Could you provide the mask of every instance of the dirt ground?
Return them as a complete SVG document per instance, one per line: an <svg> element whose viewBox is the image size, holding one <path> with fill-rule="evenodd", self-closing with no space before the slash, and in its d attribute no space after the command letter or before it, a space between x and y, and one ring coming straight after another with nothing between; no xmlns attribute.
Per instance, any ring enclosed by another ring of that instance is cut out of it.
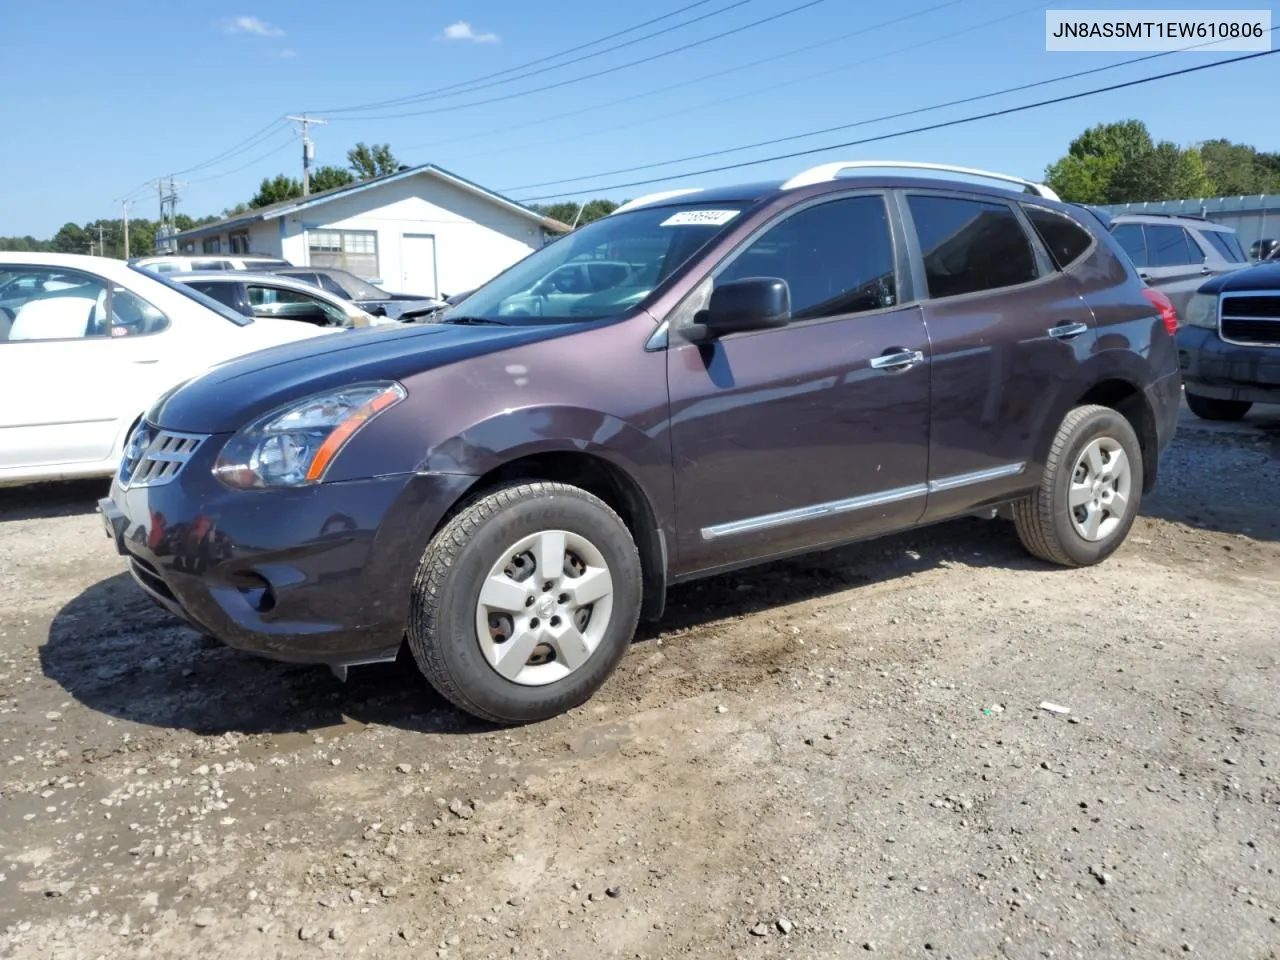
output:
<svg viewBox="0 0 1280 960"><path fill-rule="evenodd" d="M175 957L635 958L1046 957L1280 958L1280 416L1255 416L1236 426L1185 422L1128 544L1110 563L1085 571L1056 571L1025 558L1005 523L968 520L677 589L663 623L640 638L609 685L585 708L549 723L513 731L480 727L448 707L405 665L361 669L344 686L323 669L266 663L201 640L157 609L126 579L93 510L100 483L0 492L0 956L20 958Z"/></svg>

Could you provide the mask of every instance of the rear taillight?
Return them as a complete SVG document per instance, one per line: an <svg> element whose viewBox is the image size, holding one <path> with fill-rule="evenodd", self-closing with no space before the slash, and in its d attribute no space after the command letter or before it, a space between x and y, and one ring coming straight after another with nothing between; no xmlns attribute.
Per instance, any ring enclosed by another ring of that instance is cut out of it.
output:
<svg viewBox="0 0 1280 960"><path fill-rule="evenodd" d="M1175 334L1179 325L1178 315L1170 299L1160 291L1150 288L1144 288L1143 293L1150 303L1156 308L1167 331L1171 335Z"/></svg>

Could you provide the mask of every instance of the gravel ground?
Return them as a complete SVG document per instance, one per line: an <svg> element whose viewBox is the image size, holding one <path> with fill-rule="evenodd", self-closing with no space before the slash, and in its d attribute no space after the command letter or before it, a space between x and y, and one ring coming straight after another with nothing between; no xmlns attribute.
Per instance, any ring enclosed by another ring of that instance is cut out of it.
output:
<svg viewBox="0 0 1280 960"><path fill-rule="evenodd" d="M575 714L515 732L476 725L437 699L406 664L360 670L343 686L324 670L262 662L202 640L153 607L122 574L92 508L100 483L0 492L0 957L624 957L825 958L846 957L1280 957L1280 727L1277 686L1280 561L1280 418L1255 417L1227 428L1186 421L1127 547L1102 568L1060 572L1027 560L1006 524L968 520L677 589L664 622L641 637L605 690Z"/></svg>

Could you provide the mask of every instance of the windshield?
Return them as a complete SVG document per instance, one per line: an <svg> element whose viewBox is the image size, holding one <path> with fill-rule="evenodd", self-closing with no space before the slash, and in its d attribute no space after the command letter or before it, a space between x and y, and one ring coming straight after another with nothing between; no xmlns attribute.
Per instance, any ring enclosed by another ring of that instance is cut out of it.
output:
<svg viewBox="0 0 1280 960"><path fill-rule="evenodd" d="M440 319L448 323L451 313L473 319L512 323L533 323L598 319L619 314L641 303L653 290L731 223L745 207L741 203L664 206L607 216L569 234L535 252L470 295Z"/></svg>
<svg viewBox="0 0 1280 960"><path fill-rule="evenodd" d="M379 300L388 298L386 292L355 275L348 272L334 270L329 275L349 294L351 299L360 300Z"/></svg>
<svg viewBox="0 0 1280 960"><path fill-rule="evenodd" d="M198 303L239 326L246 326L253 322L253 318L245 316L224 304L185 284L174 281L165 276L131 264L131 268L152 280Z"/></svg>

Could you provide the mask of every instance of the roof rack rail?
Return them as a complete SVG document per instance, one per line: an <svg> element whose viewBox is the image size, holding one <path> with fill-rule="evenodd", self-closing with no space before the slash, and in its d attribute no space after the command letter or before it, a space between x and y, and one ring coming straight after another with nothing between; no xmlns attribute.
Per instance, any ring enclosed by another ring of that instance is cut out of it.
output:
<svg viewBox="0 0 1280 960"><path fill-rule="evenodd" d="M684 188L650 194L628 201L614 210L610 215L620 213L663 200L679 196L700 192L702 188Z"/></svg>
<svg viewBox="0 0 1280 960"><path fill-rule="evenodd" d="M1048 185L1007 174L945 164L911 161L849 161L829 163L813 167L798 174L785 182L782 189L791 189L834 180L841 173L849 169L889 169L896 168L926 170L961 174L1020 185L1032 193L1050 200L1060 201L1060 197Z"/></svg>
<svg viewBox="0 0 1280 960"><path fill-rule="evenodd" d="M1200 214L1145 211L1126 211L1116 216L1130 215L1135 216L1164 217L1169 218L1191 219L1206 222L1211 222L1208 217Z"/></svg>

